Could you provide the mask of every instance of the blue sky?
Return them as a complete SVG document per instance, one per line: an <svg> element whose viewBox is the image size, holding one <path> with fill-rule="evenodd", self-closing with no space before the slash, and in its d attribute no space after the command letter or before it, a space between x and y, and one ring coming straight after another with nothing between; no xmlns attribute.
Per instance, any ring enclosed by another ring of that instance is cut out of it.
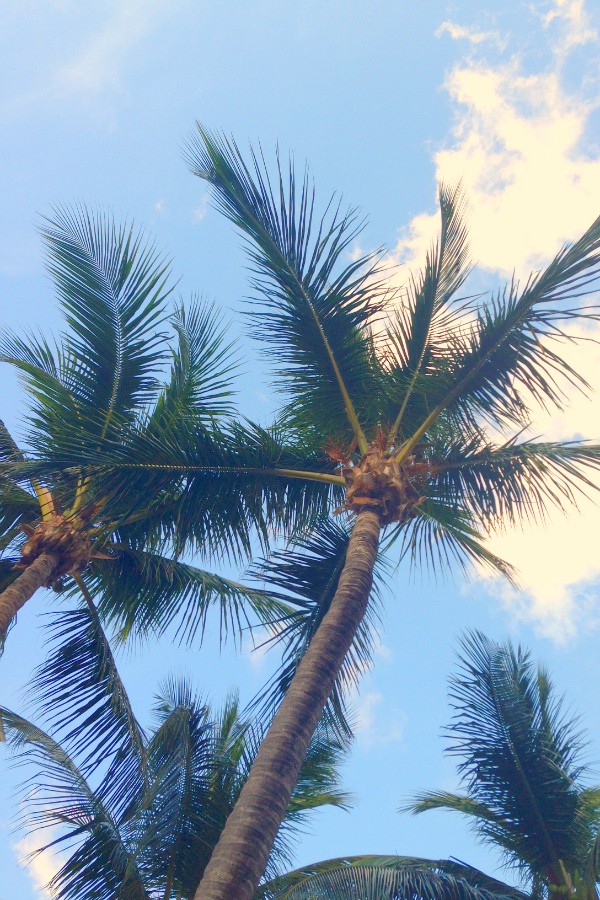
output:
<svg viewBox="0 0 600 900"><path fill-rule="evenodd" d="M581 0L493 3L437 0L420 6L388 0L221 2L110 0L5 0L0 9L0 120L2 128L4 214L0 223L0 300L4 325L13 328L60 328L56 304L45 272L36 225L55 203L84 202L110 208L119 217L133 217L173 259L183 298L197 289L223 307L241 336L240 302L249 288L236 234L211 208L203 185L185 170L180 149L195 120L262 144L268 154L276 144L310 163L321 198L336 190L369 217L361 248L388 247L400 281L421 258L434 230L436 181L462 178L470 198L473 257L482 261L477 286L493 289L514 270L521 275L547 260L564 240L578 236L600 211L599 14ZM477 844L461 821L435 813L413 819L395 811L413 790L455 787L454 763L443 757L442 725L447 721L446 678L453 668L456 639L463 627L477 627L499 640L511 634L545 662L591 732L593 758L600 759L596 687L600 673L597 655L600 567L597 549L600 512L584 503L578 513L536 527L491 538L494 548L521 568L521 593L475 573L469 582L396 571L388 592L376 661L356 698L357 740L345 772L345 786L356 797L353 811L320 813L297 851L298 864L350 852L395 852L435 857L453 855L494 872L499 860ZM268 676L272 662L246 645L219 653L216 622L201 648L180 649L167 639L160 646L133 650L122 656L122 671L141 719L146 718L155 688L168 672L188 672L203 693L217 701L236 684L248 699ZM17 860L30 845L10 830L15 772L0 780L0 898L39 899L53 860L42 856L26 871ZM40 597L25 610L2 659L0 702L23 711L23 687L42 651L41 618L52 598ZM576 397L566 415L538 418L533 429L553 437L600 437L600 401ZM247 415L267 421L270 410L268 378L254 344L242 336L247 362L239 400ZM17 426L24 409L11 376L3 372L0 417ZM598 385L599 350L587 343L573 357L592 385Z"/></svg>

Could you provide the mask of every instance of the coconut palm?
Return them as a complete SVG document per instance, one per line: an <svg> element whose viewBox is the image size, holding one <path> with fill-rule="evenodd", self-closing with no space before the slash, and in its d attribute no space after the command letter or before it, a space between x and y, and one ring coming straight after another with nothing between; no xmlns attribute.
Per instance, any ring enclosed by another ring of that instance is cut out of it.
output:
<svg viewBox="0 0 600 900"><path fill-rule="evenodd" d="M192 898L214 846L247 776L264 730L241 713L236 695L229 696L222 709L216 712L183 681L168 680L156 700L154 729L146 733L137 722L98 615L93 608L64 611L52 625L52 651L37 673L33 688L50 732L4 708L0 712L7 741L29 773L23 804L25 825L51 831L37 852L62 850L62 864L47 888L55 898L144 900ZM348 798L339 790L337 769L344 747L322 728L313 740L267 868L268 875L275 876L289 866L296 831L304 826L310 810L325 805L345 806Z"/></svg>
<svg viewBox="0 0 600 900"><path fill-rule="evenodd" d="M436 860L391 856L366 856L324 861L286 874L264 885L259 895L267 900L348 900L398 900L408 896L447 900L451 897L505 897L521 900L577 896L597 900L597 887L600 880L600 787L589 784L590 766L578 717L566 712L545 669L534 665L529 653L508 643L500 645L476 631L462 640L461 672L451 680L450 696L455 713L447 734L450 739L449 752L458 757L463 793L425 792L406 808L416 814L433 809L454 811L468 817L478 838L501 852L505 866L517 876L520 888L501 882L457 860Z"/></svg>
<svg viewBox="0 0 600 900"><path fill-rule="evenodd" d="M425 792L409 807L417 814L432 809L452 810L468 816L478 838L502 851L505 863L516 872L528 893L535 898L577 895L595 899L600 870L598 854L600 826L600 785L590 785L590 767L586 755L586 743L577 718L566 714L563 701L558 697L547 671L534 665L528 652L509 644L499 645L475 631L462 642L461 671L451 682L450 694L455 713L448 732L451 753L458 756L463 793Z"/></svg>
<svg viewBox="0 0 600 900"><path fill-rule="evenodd" d="M169 309L168 264L129 225L116 226L110 217L82 210L59 210L43 229L51 271L68 328L56 345L32 332L25 337L6 335L0 340L0 359L18 369L27 390L31 408L22 448L18 447L4 424L0 422L0 460L3 464L0 492L0 647L17 612L39 588L52 586L60 592L80 591L97 599L102 613L124 631L163 629L177 617L184 636L201 632L210 604L220 605L222 625L237 627L250 607L262 617L272 605L266 596L182 561L183 547L210 553L225 550L232 557L247 552L253 513L248 503L243 516L238 515L232 489L230 506L202 512L198 504L184 536L178 525L179 503L186 489L183 479L174 480L165 491L139 492L132 484L126 493L116 491L98 474L77 475L72 472L18 482L6 471L9 464L26 466L29 454L58 453L66 446L85 457L103 453L102 448L117 446L134 426L149 441L156 430L176 435L179 428L193 429L197 443L209 453L218 426L233 413L231 380L236 364L231 343L225 337L225 325L210 307L194 298L188 308Z"/></svg>
<svg viewBox="0 0 600 900"><path fill-rule="evenodd" d="M319 216L311 184L280 165L272 180L260 153L246 162L234 143L200 129L187 150L192 171L211 185L217 206L242 232L255 273L252 329L274 360L285 400L275 429L265 431L243 421L228 430L227 441L208 454L201 433L154 434L150 440L135 429L120 445L95 454L45 448L29 472L45 473L68 467L81 473L110 472L115 491L170 492L174 474L187 480L179 518L193 520L195 506L205 509L208 489L215 514L231 490L236 491L236 512L247 513L249 503L259 503L265 524L285 530L315 522L329 510L348 515L352 532L335 594L295 673L197 893L198 900L250 900L263 871L314 730L368 606L380 536L415 562L477 562L510 576L510 568L485 547L484 535L503 524L537 519L550 504L563 508L591 485L586 472L599 466L600 448L586 444L534 441L523 436L535 407L563 408L571 391L586 386L561 355L561 345L572 338L572 327L598 318L598 307L585 304L600 271L600 219L574 244L564 247L546 268L519 284L515 279L488 300L464 293L469 267L463 198L459 189L440 188L441 233L421 272L404 292L394 291L378 257L351 258L350 249L360 227L355 214L332 201Z"/></svg>

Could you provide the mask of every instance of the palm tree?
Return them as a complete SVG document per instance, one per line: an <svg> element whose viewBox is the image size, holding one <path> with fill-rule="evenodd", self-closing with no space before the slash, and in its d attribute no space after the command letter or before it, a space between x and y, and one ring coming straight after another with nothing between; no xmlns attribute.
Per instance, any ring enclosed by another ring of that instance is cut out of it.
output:
<svg viewBox="0 0 600 900"><path fill-rule="evenodd" d="M432 809L452 810L468 816L479 839L501 850L507 865L516 871L530 896L540 898L577 895L596 900L596 885L600 880L600 786L589 785L590 765L585 758L586 744L577 718L565 713L563 701L557 695L548 674L542 667L534 667L529 653L508 643L500 646L476 631L462 642L461 673L451 681L451 698L455 712L449 731L451 753L457 756L464 793L425 792L409 808L416 814Z"/></svg>
<svg viewBox="0 0 600 900"><path fill-rule="evenodd" d="M447 900L451 897L528 900L576 896L596 900L600 871L600 786L589 785L590 767L578 718L566 712L545 669L534 666L529 653L508 643L500 645L476 631L462 640L461 671L451 682L450 696L455 713L447 734L450 739L449 752L458 757L463 793L425 792L406 808L416 814L435 809L455 811L468 817L478 838L501 851L506 867L517 874L520 888L510 886L456 860L436 860L391 856L366 856L324 861L285 874L264 885L259 896L265 900L349 900L396 900L409 896Z"/></svg>
<svg viewBox="0 0 600 900"><path fill-rule="evenodd" d="M301 528L336 510L351 519L351 534L335 593L296 670L198 890L196 900L250 900L262 874L314 730L369 605L375 562L382 533L414 562L478 562L510 576L510 568L483 545L484 535L503 524L537 519L550 504L562 508L591 486L585 471L599 466L600 448L583 443L540 442L522 438L536 404L561 409L571 391L586 385L561 356L561 343L571 339L570 326L598 319L598 307L585 305L600 270L600 220L521 286L515 279L488 301L463 293L469 267L463 198L459 189L440 188L441 233L423 268L404 293L393 291L377 257L348 260L350 246L359 229L356 215L331 202L319 217L311 184L280 165L272 181L260 154L245 162L236 145L201 128L187 150L192 171L211 185L218 208L242 231L254 270L253 334L263 340L275 362L286 400L275 428L267 431L242 421L228 429L226 440L215 449L198 430L155 433L150 440L136 428L117 446L96 453L47 448L23 472L42 474L70 467L84 477L101 471L117 492L169 493L175 475L187 485L179 507L181 521L192 521L197 507L218 513L234 492L236 513L245 516L259 508L267 527Z"/></svg>
<svg viewBox="0 0 600 900"><path fill-rule="evenodd" d="M208 453L218 425L233 414L231 379L236 366L232 345L226 340L224 324L210 307L195 298L187 310L179 305L171 316L175 345L168 341L168 264L129 226L117 227L109 217L82 210L59 210L43 230L50 268L68 327L57 346L32 332L25 338L7 334L0 342L0 359L18 369L28 391L31 408L23 450L0 421L0 555L0 649L17 611L41 586L97 598L102 614L127 634L134 626L142 632L166 627L178 617L184 637L202 630L210 604L220 605L222 624L237 627L249 607L263 617L269 608L281 612L261 591L249 589L184 562L180 557L183 548L244 554L248 549L252 511L239 516L232 501L231 512L196 508L185 534L178 524L178 505L186 489L182 479L170 484L168 490L146 493L138 491L116 492L98 474L78 475L72 471L19 482L7 471L10 465L26 466L29 455L68 448L84 456L102 454L102 448L117 446L134 426L150 441L156 431L191 428ZM167 366L171 369L165 384L160 379Z"/></svg>
<svg viewBox="0 0 600 900"><path fill-rule="evenodd" d="M50 723L50 733L17 714L2 708L0 714L7 740L20 763L38 770L25 781L24 822L31 827L52 830L37 852L63 850L63 862L47 888L57 900L170 900L192 898L218 837L246 779L264 730L241 714L235 694L229 697L220 711L214 711L183 681L168 680L156 699L154 728L146 734L134 715L97 613L91 608L62 612L53 625L53 647L46 662L39 668L33 685L44 716ZM338 766L345 747L322 728L313 739L266 871L273 878L289 867L294 839L312 809L325 805L345 806L348 798L338 788Z"/></svg>

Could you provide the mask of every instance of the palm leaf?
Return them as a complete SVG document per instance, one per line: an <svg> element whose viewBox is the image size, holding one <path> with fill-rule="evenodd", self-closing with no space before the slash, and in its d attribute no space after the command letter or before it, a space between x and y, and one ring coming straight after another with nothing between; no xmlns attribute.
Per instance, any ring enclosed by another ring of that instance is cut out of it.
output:
<svg viewBox="0 0 600 900"><path fill-rule="evenodd" d="M499 646L475 631L462 642L461 673L451 681L451 697L456 711L449 733L452 740L450 751L463 759L459 767L469 798L491 813L476 819L478 834L503 848L511 862L529 874L553 872L556 885L562 883L561 865L571 872L581 871L593 839L596 812L579 799L579 790L587 770L580 758L584 744L576 721L566 719L546 673L540 669L535 671L528 655L507 645Z"/></svg>
<svg viewBox="0 0 600 900"><path fill-rule="evenodd" d="M436 404L427 417L402 448L402 457L408 456L444 410L450 410L472 423L474 416L481 416L496 424L515 423L521 427L529 424L528 410L532 401L562 409L566 399L565 387L586 387L585 382L551 346L557 342L562 343L573 339L565 330L565 324L597 320L597 308L583 305L582 300L593 291L600 267L600 217L590 227L578 241L562 248L545 270L529 277L523 289L514 281L496 296L489 306L481 307L470 333L458 335L453 343L453 365L431 380L430 400Z"/></svg>
<svg viewBox="0 0 600 900"><path fill-rule="evenodd" d="M161 634L178 622L177 635L187 642L202 639L208 615L215 606L220 615L220 632L222 640L230 633L237 635L252 622L252 616L260 623L266 623L285 614L288 608L265 592L233 581L159 553L136 549L130 545L112 541L106 548L111 556L110 560L96 559L83 576L94 596L98 596L99 609L104 619L110 622L123 637L133 634L140 635Z"/></svg>
<svg viewBox="0 0 600 900"><path fill-rule="evenodd" d="M361 422L363 413L371 421L365 399L376 396L369 328L385 302L377 264L373 257L363 257L339 269L343 255L360 230L353 210L344 215L331 201L320 220L316 215L314 195L306 174L298 186L292 163L284 173L279 158L273 186L262 157L251 151L251 163L248 167L234 142L211 134L198 124L198 135L188 144L187 157L192 172L212 185L218 207L248 238L250 256L256 276L254 284L262 299L261 311L253 318L253 333L269 345L293 400L289 415L300 423L321 426L325 433L347 440L356 438L364 453L366 441Z"/></svg>
<svg viewBox="0 0 600 900"><path fill-rule="evenodd" d="M307 537L299 539L283 550L275 552L251 569L252 576L265 585L270 594L288 605L291 610L271 625L272 637L266 642L273 646L283 646L282 662L269 682L253 701L253 707L260 711L261 716L271 717L279 705L314 635L327 612L334 597L345 562L350 532L330 519ZM357 684L361 674L370 667L377 619L377 602L378 594L376 585L374 597L359 628L325 709L325 721L342 733L350 734L350 727L346 719L345 698L349 690Z"/></svg>
<svg viewBox="0 0 600 900"><path fill-rule="evenodd" d="M408 896L420 900L498 900L503 897L512 900L526 900L527 895L470 867L451 860L440 861L398 856L359 856L329 860L299 869L262 886L256 894L256 900L403 900Z"/></svg>
<svg viewBox="0 0 600 900"><path fill-rule="evenodd" d="M82 405L102 414L104 433L113 417L126 418L137 408L155 394L164 336L158 329L164 317L165 301L171 290L167 287L168 266L130 225L117 226L108 215L91 212L84 208L72 210L58 208L41 230L48 249L48 268L55 281L71 333L67 340L65 361L71 388L76 393Z"/></svg>
<svg viewBox="0 0 600 900"><path fill-rule="evenodd" d="M131 851L121 833L119 825L99 798L69 754L51 737L41 729L7 709L0 709L0 716L10 745L20 764L33 763L40 772L32 793L29 779L25 784L27 788L26 819L29 826L37 829L59 827L62 834L39 848L37 852L78 844L77 849L52 879L48 886L56 900L150 900L143 886L141 875Z"/></svg>
<svg viewBox="0 0 600 900"><path fill-rule="evenodd" d="M51 649L45 661L37 670L33 682L39 708L71 755L81 759L80 767L86 775L110 766L97 795L117 819L136 801L145 781L145 738L133 712L97 611L91 605L83 609L66 611L53 618L50 626Z"/></svg>

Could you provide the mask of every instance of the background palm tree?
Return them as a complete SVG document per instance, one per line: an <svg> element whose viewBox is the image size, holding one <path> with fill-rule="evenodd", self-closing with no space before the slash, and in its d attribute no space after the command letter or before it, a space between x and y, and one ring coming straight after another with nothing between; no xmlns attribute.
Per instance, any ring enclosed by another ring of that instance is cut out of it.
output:
<svg viewBox="0 0 600 900"><path fill-rule="evenodd" d="M600 787L589 785L590 768L586 743L577 717L565 711L563 699L559 698L545 669L534 666L529 653L507 642L502 646L475 631L461 642L460 673L451 680L450 695L455 714L447 734L450 739L449 752L457 756L464 793L425 792L406 808L417 814L433 809L451 810L470 817L476 837L501 851L506 867L518 877L519 888L490 877L463 862L391 856L365 856L325 861L282 875L263 887L258 895L268 900L399 900L408 896L446 900L452 897L525 900L529 898L578 897L595 900L600 879Z"/></svg>
<svg viewBox="0 0 600 900"><path fill-rule="evenodd" d="M263 616L269 608L282 611L260 591L249 589L184 562L180 557L184 548L227 554L233 558L248 551L252 509L239 516L232 498L229 507L211 511L196 504L193 520L181 528L178 505L186 489L182 478L170 484L168 490L141 493L132 482L126 492L114 490L99 473L83 475L69 471L17 483L6 469L11 464L27 465L28 454L61 453L66 448L92 458L117 445L134 427L150 442L155 433L191 430L208 452L216 427L233 414L231 379L237 365L223 323L210 307L194 298L188 308L169 309L168 265L130 226L116 226L109 217L82 210L58 212L43 230L49 265L68 327L56 345L30 332L25 338L5 334L0 343L0 359L18 369L27 390L30 408L23 448L18 447L4 424L0 422L0 460L4 463L0 488L0 648L17 610L42 586L96 597L102 614L126 634L134 625L141 632L165 629L177 616L184 637L202 631L210 604L220 605L222 625L238 627L248 608Z"/></svg>
<svg viewBox="0 0 600 900"><path fill-rule="evenodd" d="M517 873L525 889L534 897L581 895L595 898L600 874L598 855L600 820L600 786L589 784L590 767L586 755L586 744L577 718L566 714L562 699L557 697L547 671L534 666L528 653L507 643L500 646L476 631L462 642L461 673L452 680L450 692L455 714L448 732L451 741L449 751L460 758L458 769L465 789L463 793L429 792L421 794L410 808L417 814L432 809L449 809L468 816L478 837L502 851L505 863Z"/></svg>
<svg viewBox="0 0 600 900"><path fill-rule="evenodd" d="M50 733L8 709L0 709L0 718L9 744L27 770L23 820L28 827L50 829L50 836L37 852L63 850L61 867L47 887L55 898L107 900L163 900L191 898L250 769L264 730L241 713L236 696L230 696L220 711L214 711L183 681L167 681L156 700L154 728L147 734L136 719L97 614L88 608L63 612L53 624L52 652L38 671L33 687ZM305 827L308 811L323 805L346 806L347 798L338 787L338 766L345 748L324 727L313 740L266 872L272 878L289 866L297 829Z"/></svg>
<svg viewBox="0 0 600 900"><path fill-rule="evenodd" d="M347 254L358 231L355 213L343 214L335 202L319 217L308 177L297 183L293 169L279 166L272 181L260 155L245 163L235 144L200 130L187 151L193 171L211 184L218 207L242 230L256 275L253 332L265 341L287 399L274 430L237 422L221 444L194 427L145 435L139 427L121 436L121 444L93 453L63 446L59 453L48 447L26 466L13 463L14 478L75 468L82 478L101 471L114 490L154 496L185 482L178 508L180 522L193 521L196 509L212 509L217 535L223 534L218 513L226 505L244 522L260 520L285 531L309 525L335 510L349 513L352 529L337 589L296 671L196 895L201 900L250 899L263 872L312 735L368 606L381 532L413 561L476 561L508 575L511 569L483 545L488 531L519 519L533 520L551 504L561 508L575 499L577 490L591 487L584 469L598 467L600 448L582 443L547 443L522 439L535 404L562 408L568 392L585 384L561 357L561 342L573 339L568 327L598 317L598 308L586 304L600 264L600 219L573 245L563 248L547 268L519 284L514 280L488 301L462 293L470 270L461 190L440 188L441 234L422 271L403 293L393 291L376 258L347 261Z"/></svg>

